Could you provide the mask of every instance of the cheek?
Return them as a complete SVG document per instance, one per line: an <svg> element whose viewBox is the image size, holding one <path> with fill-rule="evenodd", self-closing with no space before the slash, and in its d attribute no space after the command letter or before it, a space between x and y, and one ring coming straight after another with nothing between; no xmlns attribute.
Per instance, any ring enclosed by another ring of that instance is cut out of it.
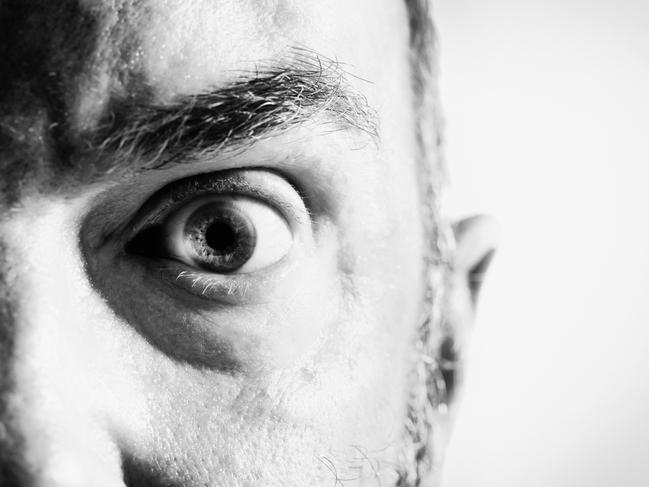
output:
<svg viewBox="0 0 649 487"><path fill-rule="evenodd" d="M351 275L360 295L364 297L364 305L379 325L378 330L384 332L387 339L400 350L409 345L422 309L422 300L424 293L424 249L423 220L419 193L414 188L418 187L415 164L396 157L393 162L385 160L373 161L373 167L360 167L350 175L346 194L353 195L346 200L343 216L345 230L343 247L347 249L347 254L354 257Z"/></svg>
<svg viewBox="0 0 649 487"><path fill-rule="evenodd" d="M59 465L43 475L55 478L66 454L82 475L120 478L120 456L150 468L163 468L173 479L195 485L210 478L231 479L234 486L239 478L286 478L296 485L308 483L310 479L294 477L299 472L318 472L323 466L313 459L358 443L377 450L398 440L402 423L410 336L420 297L418 219L399 218L412 202L398 198L398 190L383 191L379 174L369 182L361 170L357 179L351 174L348 184L357 184L354 199L343 203L338 225L323 232L319 251L305 257L301 271L263 303L230 312L224 321L232 331L231 339L248 359L264 366L251 368L247 374L230 374L175 359L159 349L148 335L136 332L90 284L79 248L77 216L85 212L85 201L61 203L57 201L25 202L25 209L2 227L10 263L11 284L15 290L14 357L11 364L16 386L12 394L16 420L28 442L29 456L36 465ZM169 307L149 314L158 318L149 322L163 332L175 310ZM140 319L153 308L150 300L132 298L146 288L128 293ZM115 267L101 269L106 276L115 275ZM64 452L52 461L51 451Z"/></svg>

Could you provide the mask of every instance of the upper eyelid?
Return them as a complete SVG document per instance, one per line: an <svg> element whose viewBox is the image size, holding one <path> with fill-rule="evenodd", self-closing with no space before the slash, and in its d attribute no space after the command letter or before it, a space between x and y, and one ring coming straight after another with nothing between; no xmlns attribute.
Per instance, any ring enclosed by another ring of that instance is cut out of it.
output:
<svg viewBox="0 0 649 487"><path fill-rule="evenodd" d="M275 173L276 177L283 179L292 189L302 202L302 209L298 208L262 185L252 183L246 174L263 172L274 173L274 171L252 168L246 168L199 174L169 183L149 197L132 218L130 231L131 237L143 229L161 222L178 207L188 203L194 199L213 194L218 195L226 195L247 196L273 205L289 223L294 222L301 225L311 218L303 197L291 182L282 176Z"/></svg>

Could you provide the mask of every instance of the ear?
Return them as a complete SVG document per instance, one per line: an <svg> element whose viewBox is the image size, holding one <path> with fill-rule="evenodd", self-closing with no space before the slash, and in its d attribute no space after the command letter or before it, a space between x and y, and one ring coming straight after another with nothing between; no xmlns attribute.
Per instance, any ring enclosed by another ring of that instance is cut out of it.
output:
<svg viewBox="0 0 649 487"><path fill-rule="evenodd" d="M495 219L487 216L474 216L457 222L452 226L455 238L455 251L452 257L452 273L448 309L448 334L441 344L439 352L440 366L446 384L448 405L453 409L456 402L457 389L462 380L463 367L473 325L479 293L487 271L495 253L499 238L499 227Z"/></svg>
<svg viewBox="0 0 649 487"><path fill-rule="evenodd" d="M454 285L464 288L470 301L464 304L474 313L481 286L498 244L499 238L499 226L494 218L482 215L468 218L456 222L453 226L456 245L453 263Z"/></svg>
<svg viewBox="0 0 649 487"><path fill-rule="evenodd" d="M436 480L440 472L445 450L455 421L460 395L464 363L480 289L495 252L499 238L499 226L493 218L485 216L475 216L457 222L451 226L455 237L455 250L451 258L452 275L447 298L447 318L442 337L437 349L437 362L441 376L441 384L436 385L438 392L441 387L444 393L433 420L436 433L433 437L433 450L436 457L437 473L430 480Z"/></svg>

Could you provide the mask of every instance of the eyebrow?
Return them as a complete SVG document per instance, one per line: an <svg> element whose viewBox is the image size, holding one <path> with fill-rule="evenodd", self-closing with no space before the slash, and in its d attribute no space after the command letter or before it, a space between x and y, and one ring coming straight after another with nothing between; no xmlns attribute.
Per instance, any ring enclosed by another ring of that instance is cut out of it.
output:
<svg viewBox="0 0 649 487"><path fill-rule="evenodd" d="M116 166L138 164L142 170L163 168L189 154L245 149L258 140L276 135L296 126L315 120L330 126L335 130L356 130L368 135L373 141L378 141L378 118L363 94L349 84L346 73L337 62L308 53L287 65L258 70L253 73L243 73L240 78L222 87L202 93L181 97L167 104L127 102L115 103L108 112L107 122L100 124L90 147L113 156L105 172L114 172ZM114 157L128 155L137 157Z"/></svg>

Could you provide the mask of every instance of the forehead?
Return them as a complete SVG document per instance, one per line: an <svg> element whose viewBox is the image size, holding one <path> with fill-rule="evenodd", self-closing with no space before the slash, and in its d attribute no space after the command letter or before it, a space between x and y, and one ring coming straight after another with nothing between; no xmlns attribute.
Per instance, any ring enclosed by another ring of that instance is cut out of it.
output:
<svg viewBox="0 0 649 487"><path fill-rule="evenodd" d="M411 141L412 125L405 120L411 117L408 25L405 3L400 0L195 0L70 0L58 2L38 0L27 2L0 2L0 57L1 87L0 159L5 166L13 159L20 160L18 174L26 172L24 161L62 160L79 144L83 134L92 130L107 115L112 101L144 97L162 104L177 97L216 89L245 73L249 74L268 65L279 66L290 63L296 52L306 50L338 62L348 74L346 81L363 94L379 115L382 139L388 145L398 139Z"/></svg>
<svg viewBox="0 0 649 487"><path fill-rule="evenodd" d="M351 3L344 0L315 1L309 0L262 0L222 1L206 0L191 2L173 0L162 2L152 2L145 10L138 8L135 22L139 35L143 69L154 82L172 91L194 89L226 79L237 69L249 69L260 61L286 58L291 47L304 47L345 63L359 76L374 80L383 74L385 67L379 60L401 48L404 55L407 24L402 2L395 0L357 0Z"/></svg>
<svg viewBox="0 0 649 487"><path fill-rule="evenodd" d="M341 0L318 1L314 0L173 0L138 1L127 0L70 0L62 2L37 1L19 4L4 2L0 5L2 28L7 32L0 38L2 53L6 61L2 67L7 83L17 81L55 85L67 92L64 102L75 112L92 110L92 103L102 103L103 97L124 95L145 87L161 99L199 91L228 81L243 71L253 70L266 63L288 59L295 48L308 49L340 62L356 77L382 84L395 72L404 72L407 55L407 23L404 3L398 0L357 0L351 3ZM366 84L361 88L372 96L372 89Z"/></svg>

